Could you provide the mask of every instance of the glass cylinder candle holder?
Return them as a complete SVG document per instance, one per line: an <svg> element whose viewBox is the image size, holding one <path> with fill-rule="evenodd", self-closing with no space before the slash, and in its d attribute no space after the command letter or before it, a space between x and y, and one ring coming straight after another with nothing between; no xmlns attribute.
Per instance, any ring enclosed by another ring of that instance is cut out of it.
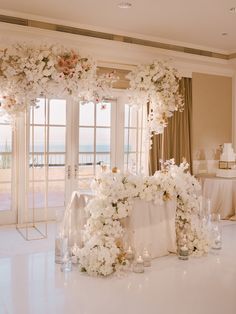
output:
<svg viewBox="0 0 236 314"><path fill-rule="evenodd" d="M131 247L132 246L129 246L125 254L126 259L131 262L133 261L134 257L134 252Z"/></svg>
<svg viewBox="0 0 236 314"><path fill-rule="evenodd" d="M75 242L73 246L71 249L71 256L72 264L78 264L78 252L79 248Z"/></svg>
<svg viewBox="0 0 236 314"><path fill-rule="evenodd" d="M71 253L71 249L69 247L69 242L67 237L67 241L64 242L62 248L62 256L61 271L64 272L68 272L72 270L72 266Z"/></svg>
<svg viewBox="0 0 236 314"><path fill-rule="evenodd" d="M133 266L133 271L136 273L143 273L144 271L144 261L141 255L140 255L135 262Z"/></svg>
<svg viewBox="0 0 236 314"><path fill-rule="evenodd" d="M63 211L58 209L55 214L56 221L55 222L55 263L61 264L62 263L63 253L63 249L68 246L68 239L63 232L62 227Z"/></svg>
<svg viewBox="0 0 236 314"><path fill-rule="evenodd" d="M178 253L178 258L181 260L188 260L189 256L189 252L188 248L186 244L182 245L184 246L180 246Z"/></svg>
<svg viewBox="0 0 236 314"><path fill-rule="evenodd" d="M221 249L222 247L222 233L220 221L220 214L214 214L214 213L210 215L211 231L210 229L211 235L211 248L214 249Z"/></svg>
<svg viewBox="0 0 236 314"><path fill-rule="evenodd" d="M68 272L72 271L72 262L71 255L69 251L65 252L62 260L61 269L62 272Z"/></svg>
<svg viewBox="0 0 236 314"><path fill-rule="evenodd" d="M62 261L64 253L68 248L68 238L61 235L59 235L55 240L55 263L62 264Z"/></svg>
<svg viewBox="0 0 236 314"><path fill-rule="evenodd" d="M144 267L150 267L151 265L151 256L146 248L145 250L144 248L143 255Z"/></svg>

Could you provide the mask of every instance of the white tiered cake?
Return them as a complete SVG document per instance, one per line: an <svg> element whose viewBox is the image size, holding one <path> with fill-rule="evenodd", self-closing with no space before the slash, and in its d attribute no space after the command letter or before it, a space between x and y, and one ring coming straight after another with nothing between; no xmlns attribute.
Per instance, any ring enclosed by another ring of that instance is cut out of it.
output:
<svg viewBox="0 0 236 314"><path fill-rule="evenodd" d="M225 143L223 147L223 151L220 157L219 168L218 170L217 168L216 176L218 177L222 177L229 178L236 177L236 171L235 154L232 145L232 143Z"/></svg>

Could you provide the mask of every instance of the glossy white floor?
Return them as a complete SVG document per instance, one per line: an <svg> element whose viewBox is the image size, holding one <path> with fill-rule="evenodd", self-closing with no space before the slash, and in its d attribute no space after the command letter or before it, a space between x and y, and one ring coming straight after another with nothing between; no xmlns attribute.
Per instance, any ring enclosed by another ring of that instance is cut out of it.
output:
<svg viewBox="0 0 236 314"><path fill-rule="evenodd" d="M211 252L208 257L192 258L188 261L179 261L174 255L154 260L151 268L146 269L145 274L137 274L131 273L124 277L92 278L80 273L75 269L70 273L61 273L59 266L54 264L54 239L53 226L50 227L50 232L48 240L25 242L14 228L0 228L0 313L19 314L63 314L113 314L117 313L136 314L236 314L236 223L226 222L223 227L223 249L218 252Z"/></svg>

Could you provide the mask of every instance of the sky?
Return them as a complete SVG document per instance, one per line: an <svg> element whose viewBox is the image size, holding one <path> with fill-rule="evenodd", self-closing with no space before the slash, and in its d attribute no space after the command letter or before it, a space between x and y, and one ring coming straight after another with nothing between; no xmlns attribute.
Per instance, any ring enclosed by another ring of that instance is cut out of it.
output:
<svg viewBox="0 0 236 314"><path fill-rule="evenodd" d="M56 145L61 145L65 144L66 128L65 129L66 121L66 101L61 99L51 99L50 104L49 123L58 126L54 127L50 127L50 142ZM95 118L95 104L91 103L80 105L80 114L78 123L84 128L80 128L80 145L93 145L94 136L91 128L94 124ZM44 143L44 129L43 125L45 120L45 102L43 98L37 104L37 108L33 108L34 116L34 124L42 124L34 128L35 138L35 144L39 145ZM109 127L111 123L111 104L107 104L104 109L101 110L102 104L97 104L96 117L96 122L98 126L105 127ZM11 126L7 125L0 125L0 145L5 147L6 140L9 145L11 142ZM97 145L109 145L110 141L110 133L109 129L102 128L97 131ZM4 122L3 118L0 118L0 123ZM31 121L33 116L31 113ZM88 128L84 127L88 125Z"/></svg>
<svg viewBox="0 0 236 314"><path fill-rule="evenodd" d="M84 104L77 104L80 106L78 122L80 126L79 139L80 146L94 146L94 129L90 127L93 127L96 118L96 124L101 128L97 128L96 133L96 141L97 145L101 145L110 146L110 136L111 116L111 104L107 103L104 108L102 104L95 104L91 102ZM60 99L51 99L50 104L49 123L58 126L51 126L49 131L50 137L50 145L59 145L65 147L66 137L66 100ZM45 101L42 97L35 108L31 112L31 122L32 120L32 112L34 112L34 124L38 124L42 126L35 126L34 131L35 145L39 146L44 144L44 126L43 126L45 119ZM6 141L11 146L11 125L2 125L4 119L0 117L0 152L4 149ZM125 125L128 125L128 116L129 107L125 105ZM136 126L136 119L133 118L137 115L132 113L132 126ZM133 139L135 135L130 134ZM97 109L95 114L95 105ZM71 123L69 120L68 125Z"/></svg>

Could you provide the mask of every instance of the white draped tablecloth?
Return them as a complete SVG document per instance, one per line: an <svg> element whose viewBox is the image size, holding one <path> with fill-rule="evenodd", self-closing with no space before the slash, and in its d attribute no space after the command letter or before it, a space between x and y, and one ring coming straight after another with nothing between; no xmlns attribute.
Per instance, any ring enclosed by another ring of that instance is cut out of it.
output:
<svg viewBox="0 0 236 314"><path fill-rule="evenodd" d="M124 240L127 244L132 246L138 254L142 254L143 250L147 249L153 258L159 257L167 255L171 252L176 252L176 233L175 228L176 206L176 201L166 201L161 204L153 204L155 203L141 200L135 200L134 203L131 215L123 220L122 223L126 230ZM95 195L89 194L80 194L77 192L73 192L70 202L66 210L68 212L75 208L80 208L78 219L81 221L77 223L81 228L85 223L88 217L82 207Z"/></svg>
<svg viewBox="0 0 236 314"><path fill-rule="evenodd" d="M211 203L211 211L214 212L220 213L222 219L227 219L236 220L236 178L221 178L213 176L207 177L200 177L200 181L202 185L203 197L210 199Z"/></svg>
<svg viewBox="0 0 236 314"><path fill-rule="evenodd" d="M153 259L154 258L166 255L172 252L176 252L176 231L175 227L176 205L176 201L165 201L162 205L151 202L140 200L135 200L132 213L130 217L126 221L125 225L127 229L128 236L128 240L135 249L135 250L141 254L144 248L148 249Z"/></svg>

